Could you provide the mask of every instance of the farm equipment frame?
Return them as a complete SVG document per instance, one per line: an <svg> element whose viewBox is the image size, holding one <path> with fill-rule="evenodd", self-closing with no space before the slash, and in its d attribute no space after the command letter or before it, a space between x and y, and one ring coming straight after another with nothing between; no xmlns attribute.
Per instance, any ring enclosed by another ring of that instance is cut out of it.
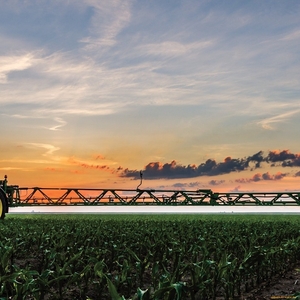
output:
<svg viewBox="0 0 300 300"><path fill-rule="evenodd" d="M300 192L292 192L288 191L282 192L234 192L224 193L214 192L210 189L188 190L170 190L140 189L139 186L135 189L112 189L90 188L50 188L34 187L30 188L7 184L7 175L0 182L0 218L4 218L10 207L25 206L88 206L111 205L174 205L182 206L191 205L201 206L205 205L214 206L225 205L244 206L267 205L271 206L275 205L280 206L285 205L292 206L296 206L300 205Z"/></svg>

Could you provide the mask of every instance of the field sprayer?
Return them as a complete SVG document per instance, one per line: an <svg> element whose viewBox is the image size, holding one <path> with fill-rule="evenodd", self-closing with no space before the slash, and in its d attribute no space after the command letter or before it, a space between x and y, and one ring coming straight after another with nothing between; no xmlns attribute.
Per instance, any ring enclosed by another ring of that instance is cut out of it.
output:
<svg viewBox="0 0 300 300"><path fill-rule="evenodd" d="M7 176L5 175L4 180L0 180L0 218L3 219L8 212L10 207L25 206L78 206L123 205L195 205L199 206L208 205L213 206L226 205L245 206L266 205L283 206L281 205L300 206L300 191L294 192L289 191L279 192L214 192L209 189L201 189L192 191L188 190L168 190L140 189L141 182L136 189L111 189L89 188L62 188L20 187L17 185L8 185Z"/></svg>

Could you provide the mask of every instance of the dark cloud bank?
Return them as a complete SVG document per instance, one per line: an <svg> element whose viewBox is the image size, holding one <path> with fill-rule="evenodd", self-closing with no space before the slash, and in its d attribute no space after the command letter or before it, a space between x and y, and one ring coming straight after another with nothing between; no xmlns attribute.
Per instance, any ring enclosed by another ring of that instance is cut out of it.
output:
<svg viewBox="0 0 300 300"><path fill-rule="evenodd" d="M170 163L163 164L159 162L152 162L146 165L143 171L144 177L148 179L166 179L189 178L204 176L213 176L232 173L233 172L238 172L246 170L252 170L260 168L262 163L266 163L272 167L276 166L289 167L300 167L300 154L294 154L287 150L280 151L269 151L265 156L262 150L251 156L243 158L237 158L226 157L223 162L217 162L213 159L209 159L205 162L198 165L191 164L185 165L178 164L175 160ZM140 179L140 170L132 170L120 168L121 176L136 179ZM272 180L269 174L265 173L261 178L254 178L251 180L256 181L261 179L268 180L266 179ZM298 171L297 176L300 175Z"/></svg>

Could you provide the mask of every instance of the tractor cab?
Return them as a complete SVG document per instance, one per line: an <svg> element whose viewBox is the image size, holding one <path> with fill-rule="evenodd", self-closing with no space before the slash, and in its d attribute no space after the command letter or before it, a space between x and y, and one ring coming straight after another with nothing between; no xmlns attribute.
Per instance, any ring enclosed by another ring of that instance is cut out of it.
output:
<svg viewBox="0 0 300 300"><path fill-rule="evenodd" d="M4 178L4 180L0 180L0 219L4 219L6 213L8 213L8 205L7 188L7 175L5 175Z"/></svg>
<svg viewBox="0 0 300 300"><path fill-rule="evenodd" d="M4 180L0 180L0 187L4 190L2 191L6 192L7 184L7 175L5 175L4 178Z"/></svg>

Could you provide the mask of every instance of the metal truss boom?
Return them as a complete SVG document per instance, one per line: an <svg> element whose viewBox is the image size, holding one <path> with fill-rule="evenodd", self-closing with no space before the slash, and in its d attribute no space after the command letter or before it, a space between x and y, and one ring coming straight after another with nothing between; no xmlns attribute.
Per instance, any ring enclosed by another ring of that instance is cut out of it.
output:
<svg viewBox="0 0 300 300"><path fill-rule="evenodd" d="M169 190L137 189L133 190L127 189L106 189L72 188L43 188L39 187L27 188L21 188L17 186L7 186L7 193L10 206L45 205L249 205L300 205L300 192L246 192L218 193L208 189L202 189L194 191L178 190Z"/></svg>

